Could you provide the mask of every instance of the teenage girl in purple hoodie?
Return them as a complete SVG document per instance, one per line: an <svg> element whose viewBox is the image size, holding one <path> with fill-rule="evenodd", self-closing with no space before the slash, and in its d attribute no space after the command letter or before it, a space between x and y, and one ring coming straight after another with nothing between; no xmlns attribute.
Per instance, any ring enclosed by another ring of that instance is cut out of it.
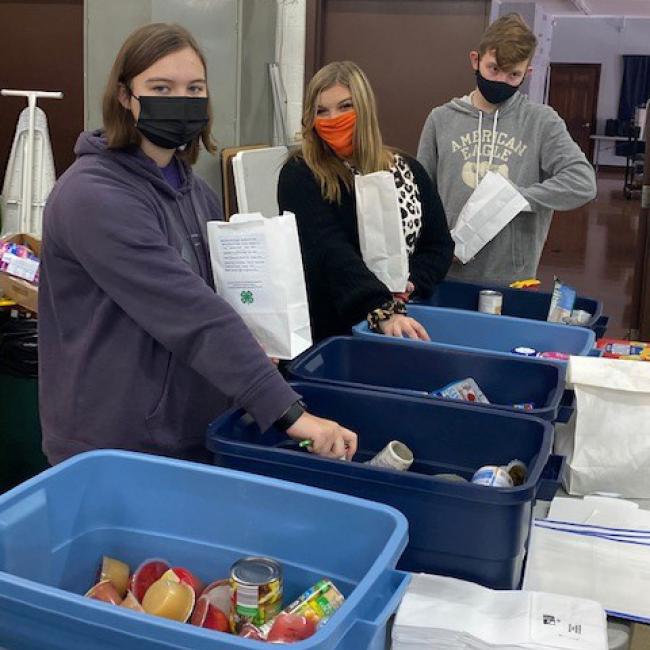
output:
<svg viewBox="0 0 650 650"><path fill-rule="evenodd" d="M356 449L356 435L333 422L309 415L233 309L214 292L206 238L206 221L223 218L216 194L191 171L201 145L214 154L205 60L194 38L179 25L153 24L138 29L125 42L114 63L103 98L104 130L80 135L76 148L78 159L57 182L45 210L39 308L40 404L44 450L52 464L77 453L97 448L119 448L198 460L210 460L203 444L208 423L233 404L250 412L263 431L274 424L294 438L312 440L311 450L325 456L351 458Z"/></svg>

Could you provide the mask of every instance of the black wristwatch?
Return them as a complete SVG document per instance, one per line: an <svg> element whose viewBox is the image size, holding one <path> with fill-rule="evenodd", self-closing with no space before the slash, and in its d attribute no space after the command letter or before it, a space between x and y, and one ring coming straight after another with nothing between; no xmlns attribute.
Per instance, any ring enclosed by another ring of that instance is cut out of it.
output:
<svg viewBox="0 0 650 650"><path fill-rule="evenodd" d="M299 400L292 404L278 420L273 425L282 432L285 432L294 425L297 420L305 413L305 405Z"/></svg>

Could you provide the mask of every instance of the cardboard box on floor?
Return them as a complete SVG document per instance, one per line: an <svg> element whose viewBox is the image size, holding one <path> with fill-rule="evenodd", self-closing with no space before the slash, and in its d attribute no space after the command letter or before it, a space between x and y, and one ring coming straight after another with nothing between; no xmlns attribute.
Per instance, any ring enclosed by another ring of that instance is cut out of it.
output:
<svg viewBox="0 0 650 650"><path fill-rule="evenodd" d="M638 623L633 623L631 627L631 637L629 650L650 650L650 625Z"/></svg>
<svg viewBox="0 0 650 650"><path fill-rule="evenodd" d="M13 300L18 304L33 312L38 312L38 287L22 279L0 272L0 294L1 294ZM24 245L29 247L40 258L41 244L40 240L32 236L24 234L19 234L4 238L13 243Z"/></svg>

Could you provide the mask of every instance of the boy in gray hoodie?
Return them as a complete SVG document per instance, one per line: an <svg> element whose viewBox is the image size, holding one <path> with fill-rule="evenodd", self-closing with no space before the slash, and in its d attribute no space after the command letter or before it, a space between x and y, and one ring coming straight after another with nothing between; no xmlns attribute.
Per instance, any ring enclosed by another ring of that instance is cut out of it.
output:
<svg viewBox="0 0 650 650"><path fill-rule="evenodd" d="M514 281L535 276L554 210L569 210L582 206L596 196L596 179L591 165L567 131L565 123L550 106L533 103L517 91L530 71L529 64L536 48L536 38L517 13L498 18L484 33L478 50L469 54L477 79L477 88L468 95L433 109L426 121L420 139L417 157L430 174L442 199L450 229L454 227L463 206L488 170L499 173L511 182L529 203L531 211L521 212L466 265L455 260L449 272L450 278L471 282L506 285Z"/></svg>

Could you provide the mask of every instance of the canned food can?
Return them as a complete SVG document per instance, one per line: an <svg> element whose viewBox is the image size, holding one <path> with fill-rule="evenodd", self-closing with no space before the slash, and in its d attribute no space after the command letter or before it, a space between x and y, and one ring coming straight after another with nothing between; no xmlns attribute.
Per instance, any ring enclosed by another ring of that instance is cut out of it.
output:
<svg viewBox="0 0 650 650"><path fill-rule="evenodd" d="M525 463L520 460L516 459L507 464L505 469L512 481L514 486L518 486L523 485L528 475L528 469Z"/></svg>
<svg viewBox="0 0 650 650"><path fill-rule="evenodd" d="M345 598L331 580L323 579L308 589L287 607L283 610L284 614L303 616L313 622L316 627L325 624L338 609L343 605ZM262 638L267 639L274 622L272 621L259 628Z"/></svg>
<svg viewBox="0 0 650 650"><path fill-rule="evenodd" d="M248 557L238 561L231 567L230 582L232 594L232 602L230 616L230 626L233 633L238 634L244 625L248 623L258 626L265 624L279 614L282 609L283 588L282 571L280 564L271 558L259 557Z"/></svg>
<svg viewBox="0 0 650 650"><path fill-rule="evenodd" d="M479 294L479 312L494 315L502 315L503 296L501 292L490 290L482 290Z"/></svg>
<svg viewBox="0 0 650 650"><path fill-rule="evenodd" d="M504 468L495 466L485 466L478 469L473 476L471 481L473 484L494 487L498 487L509 488L513 487L513 481L511 477Z"/></svg>
<svg viewBox="0 0 650 650"><path fill-rule="evenodd" d="M571 314L571 321L577 325L582 326L587 325L592 317L592 314L584 310L573 310Z"/></svg>
<svg viewBox="0 0 650 650"><path fill-rule="evenodd" d="M533 348L525 346L519 346L512 349L511 352L518 355L529 357L534 357L537 355L537 351Z"/></svg>

